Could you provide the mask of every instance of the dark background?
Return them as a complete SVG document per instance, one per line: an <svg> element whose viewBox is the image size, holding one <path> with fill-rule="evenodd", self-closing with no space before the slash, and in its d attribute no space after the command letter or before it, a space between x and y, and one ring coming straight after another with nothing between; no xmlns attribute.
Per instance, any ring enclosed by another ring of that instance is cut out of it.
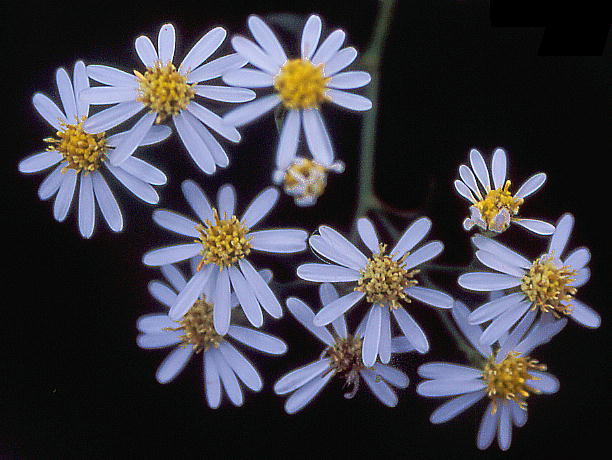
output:
<svg viewBox="0 0 612 460"><path fill-rule="evenodd" d="M340 2L307 1L243 2L234 7L230 2L98 3L31 5L24 1L14 4L5 19L3 93L3 183L5 271L0 339L0 458L132 458L170 456L179 458L298 456L353 457L365 452L381 457L445 458L495 456L499 451L495 443L484 455L475 446L476 431L484 407L480 406L441 426L430 425L427 417L440 402L416 396L417 365L432 360L464 361L431 309L417 309L415 315L431 341L429 355L402 355L394 361L408 373L412 382L395 409L384 408L364 387L353 400L344 400L340 383L332 383L310 406L294 417L283 413L284 398L274 396L270 387L280 374L318 357L322 346L288 316L279 321L267 321L267 330L285 339L291 347L285 357L273 358L246 351L266 380L261 394L247 392L243 408L234 408L226 400L218 411L205 405L199 355L175 381L162 387L153 376L166 351L142 351L135 345L135 320L142 314L162 310L146 291L147 282L160 274L139 262L145 251L177 240L151 223L151 208L111 183L123 211L126 231L118 235L108 231L99 214L94 238L84 241L78 232L75 205L62 225L52 219L52 202L39 202L36 191L44 175L20 176L16 163L40 149L51 131L30 105L33 92L42 91L59 101L53 77L57 66L71 67L76 59L113 65L129 71L138 61L132 43L142 32L154 38L163 22L174 22L178 32L176 55L181 57L208 29L221 24L231 33L245 33L247 15L290 11L299 14L320 13L327 32L339 26L348 32L348 43L365 50L376 14L376 1ZM468 206L451 188L458 166L473 146L488 156L499 145L509 152L510 172L516 186L534 172L545 171L550 177L545 187L522 207L522 215L555 221L563 212L572 211L577 219L570 247L590 246L592 278L578 296L600 312L604 326L592 332L573 324L536 355L562 383L557 395L531 397L528 424L515 432L508 458L544 458L558 450L568 455L604 445L600 430L609 431L609 281L610 79L612 64L609 38L602 57L538 57L543 28L491 28L487 1L399 2L384 58L376 164L376 190L390 205L428 215L435 221L431 236L447 244L439 262L465 264L472 257L467 235L460 227ZM195 169L176 138L141 153L169 175L169 183L159 189L162 207L188 211L180 195L180 182L188 177L199 181L210 195L228 180L238 187L240 209L269 182L277 136L271 116L242 129L243 143L229 146L230 167L209 178ZM360 116L332 107L323 108L338 156L348 164L345 174L330 179L329 191L314 209L299 209L285 196L261 227L298 226L310 231L323 222L348 232L354 211ZM308 252L293 258L253 256L257 266L273 268L278 281L292 281L296 264L314 259ZM503 238L529 256L538 256L547 242L517 228ZM437 280L452 294L470 300L450 276ZM314 303L314 288L283 293L297 295ZM283 35L288 51L297 52L297 42Z"/></svg>

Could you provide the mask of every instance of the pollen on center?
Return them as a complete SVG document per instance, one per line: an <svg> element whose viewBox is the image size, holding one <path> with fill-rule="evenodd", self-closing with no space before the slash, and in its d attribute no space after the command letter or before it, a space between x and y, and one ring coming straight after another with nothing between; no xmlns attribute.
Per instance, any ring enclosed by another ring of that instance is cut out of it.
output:
<svg viewBox="0 0 612 460"><path fill-rule="evenodd" d="M323 65L314 65L310 60L302 59L290 59L281 68L279 72L274 78L274 87L278 93L286 109L301 109L318 108L323 102L329 99L326 95L326 86L330 79L324 76Z"/></svg>
<svg viewBox="0 0 612 460"><path fill-rule="evenodd" d="M198 353L203 350L205 351L211 346L217 348L224 338L215 331L213 317L213 305L206 301L205 297L203 296L196 301L188 312L178 322L179 326L175 328L165 328L165 330L172 331L185 331L180 337L183 346L193 345L194 352Z"/></svg>

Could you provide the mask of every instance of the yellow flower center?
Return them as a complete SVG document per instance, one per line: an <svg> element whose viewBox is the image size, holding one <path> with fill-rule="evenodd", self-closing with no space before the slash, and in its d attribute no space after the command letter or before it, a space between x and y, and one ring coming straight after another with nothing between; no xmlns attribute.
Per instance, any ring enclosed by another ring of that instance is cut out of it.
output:
<svg viewBox="0 0 612 460"><path fill-rule="evenodd" d="M503 209L508 210L509 216L513 216L517 214L524 200L521 198L514 198L509 190L511 183L508 179L503 188L492 190L488 192L484 199L474 204L475 207L480 211L482 218L486 223L488 228L494 228L496 225L496 218ZM501 231L506 230L503 227Z"/></svg>
<svg viewBox="0 0 612 460"><path fill-rule="evenodd" d="M379 253L373 254L367 263L365 268L359 272L362 273L355 290L366 293L366 300L371 303L383 306L388 305L390 309L394 309L399 308L401 299L409 304L410 300L404 290L419 283L413 278L420 270L415 270L409 271L404 268L405 260L409 253L407 253L398 260L393 260L392 255L385 255L386 245L380 242L379 247Z"/></svg>
<svg viewBox="0 0 612 460"><path fill-rule="evenodd" d="M184 346L193 345L194 352L198 353L203 350L205 351L211 346L217 347L224 338L215 331L213 319L213 305L207 302L203 295L202 298L197 300L181 320L177 321L180 325L176 328L166 328L163 330L174 331L184 331L184 334L180 336L182 342L181 346L186 347Z"/></svg>
<svg viewBox="0 0 612 460"><path fill-rule="evenodd" d="M213 208L214 224L208 220L205 221L206 226L201 224L197 225L196 229L200 234L199 239L195 241L201 243L202 247L201 253L202 259L197 268L199 271L204 264L216 264L221 269L227 267L236 263L250 253L251 247L249 242L253 237L247 237L249 229L234 216L228 218L220 219L217 210Z"/></svg>
<svg viewBox="0 0 612 460"><path fill-rule="evenodd" d="M105 133L91 134L84 131L82 127L85 117L81 121L76 124L68 124L60 122L62 129L56 132L56 138L52 137L44 139L44 142L48 143L47 151L58 151L69 164L61 170L63 174L69 169L73 169L78 173L82 171L87 174L98 169L103 161L106 159L107 146Z"/></svg>
<svg viewBox="0 0 612 460"><path fill-rule="evenodd" d="M299 199L313 199L315 200L323 194L327 183L327 171L325 167L310 159L301 158L287 169L284 176L284 189L286 193L296 196Z"/></svg>
<svg viewBox="0 0 612 460"><path fill-rule="evenodd" d="M569 286L569 283L575 280L576 271L567 266L556 267L552 256L545 256L534 261L528 272L522 279L521 289L533 303L535 308L539 308L543 312L551 312L556 316L571 314L571 306L560 302L569 302L577 292L576 288Z"/></svg>
<svg viewBox="0 0 612 460"><path fill-rule="evenodd" d="M347 338L338 338L336 344L326 349L323 355L325 357L331 358L331 368L340 376L346 378L365 368L362 359L361 348L362 350L362 339L359 337L353 337L349 335Z"/></svg>
<svg viewBox="0 0 612 460"><path fill-rule="evenodd" d="M156 124L164 121L167 117L176 115L181 111L186 108L189 103L195 96L194 84L188 84L186 76L179 73L174 65L169 61L165 66L158 61L153 66L146 69L144 75L134 69L134 73L139 81L139 95L136 99L141 102L152 111L157 113Z"/></svg>
<svg viewBox="0 0 612 460"><path fill-rule="evenodd" d="M329 77L324 77L323 68L323 64L316 66L309 60L297 59L291 59L284 64L274 79L274 87L278 93L284 105L288 109L301 109L318 108L320 104L328 99L325 93L326 86L330 79Z"/></svg>
<svg viewBox="0 0 612 460"><path fill-rule="evenodd" d="M497 399L505 399L517 402L522 409L526 409L527 404L526 400L530 395L530 393L540 393L540 391L526 384L526 380L535 380L538 378L528 373L532 370L546 371L546 366L529 357L520 357L518 352L510 352L506 358L498 365L495 361L495 355L492 355L487 362L483 371L483 379L487 385L487 394L493 403L493 407L492 412L495 413L497 409Z"/></svg>

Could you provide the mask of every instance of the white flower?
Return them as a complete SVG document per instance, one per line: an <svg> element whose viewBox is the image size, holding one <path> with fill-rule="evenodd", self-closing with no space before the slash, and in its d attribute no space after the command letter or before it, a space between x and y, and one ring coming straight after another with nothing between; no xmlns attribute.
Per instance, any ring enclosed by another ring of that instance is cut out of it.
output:
<svg viewBox="0 0 612 460"><path fill-rule="evenodd" d="M327 167L320 164L313 160L297 156L292 161L285 171L276 170L272 178L277 185L283 184L284 191L289 195L293 196L297 206L304 207L312 206L316 203L318 198L323 194L327 184L327 175L329 171L339 173L344 172L344 163L337 161Z"/></svg>
<svg viewBox="0 0 612 460"><path fill-rule="evenodd" d="M137 343L141 348L150 349L162 348L177 345L156 370L156 379L163 384L172 381L182 370L194 354L202 353L204 381L207 403L212 408L219 408L223 387L230 401L236 406L241 406L243 402L243 394L238 379L251 390L257 392L261 390L263 383L259 373L248 359L230 343L232 339L257 350L275 355L286 353L287 347L283 341L273 336L242 326L232 325L224 336L217 334L212 325L212 306L210 302L214 294L214 284L212 277L204 286L198 298L184 316L175 321L169 318L166 313L145 315L138 318L137 325L140 334L137 338ZM184 288L187 282L180 271L174 265L168 265L161 268L167 283L156 281L149 282L149 291L156 299L167 307L171 306L177 296L176 292ZM260 273L268 283L271 278L271 272L263 269ZM232 308L238 305L237 297L232 295ZM194 270L197 262L191 266Z"/></svg>
<svg viewBox="0 0 612 460"><path fill-rule="evenodd" d="M107 158L122 141L132 135L130 131L108 136L103 132L88 134L82 127L88 121L89 104L75 99L75 95L90 86L84 63L78 60L74 65L73 82L64 68L59 68L56 73L56 81L64 112L60 110L55 103L42 93L36 93L33 97L34 106L41 116L57 131L55 136L44 139L48 144L47 150L27 157L19 163L18 168L21 173L36 173L51 167L56 166L41 184L37 195L43 200L47 200L57 193L54 204L53 213L55 219L61 222L68 216L78 181L78 226L83 237L90 238L94 231L96 201L111 231L123 230L123 219L119 206L101 172L106 169L133 194L147 203L157 204L160 198L152 185L163 185L168 180L163 172L134 156L120 166L109 165ZM154 144L167 138L170 133L168 127L149 127L133 146Z"/></svg>
<svg viewBox="0 0 612 460"><path fill-rule="evenodd" d="M84 127L90 134L104 131L125 121L144 109L149 111L134 124L130 132L117 146L110 158L112 165L122 164L132 153L150 127L171 116L182 141L193 160L201 170L208 174L214 173L217 166L226 167L229 161L224 149L210 132L208 127L231 142L238 142L241 136L234 127L227 124L216 114L195 101L195 96L225 102L242 102L252 100L256 94L248 89L198 84L219 77L226 71L242 67L247 62L236 54L224 56L202 65L219 47L225 39L226 31L220 27L212 29L199 40L184 58L177 69L173 63L175 48L175 29L170 23L161 27L158 37L158 51L147 36L139 36L135 42L136 52L146 68L143 74L135 70L133 75L114 68L102 65L89 65L86 71L92 79L110 86L100 86L81 91L80 99L93 104L118 104L94 115L84 123Z"/></svg>
<svg viewBox="0 0 612 460"><path fill-rule="evenodd" d="M314 319L315 326L325 326L346 312L364 297L371 305L367 314L362 353L365 366L372 366L378 355L384 364L389 362L391 351L391 328L390 317L392 313L402 332L418 352L426 353L430 346L423 331L401 303L410 303L409 297L439 308L451 308L453 299L440 291L419 286L415 276L418 272L417 267L440 254L444 245L439 241L432 241L411 252L414 247L424 238L431 228L431 221L427 218L420 218L409 226L393 249L386 254L386 245L380 243L373 225L368 219L362 218L357 221L360 238L373 254L369 259L348 240L330 227L320 226L318 235L310 236L309 243L313 250L336 264L307 263L298 267L297 273L302 279L318 282L351 282L351 292L330 303L325 303Z"/></svg>
<svg viewBox="0 0 612 460"><path fill-rule="evenodd" d="M314 398L333 376L344 378L347 386L352 387L345 397L352 398L358 390L360 378L364 380L374 395L385 405L391 407L397 406L398 399L392 387L405 388L409 385L409 378L402 371L379 362L367 367L363 365L361 354L361 343L362 339L360 331L351 336L348 332L344 314L333 320L334 335L325 327L313 325L314 312L299 298L291 297L286 300L287 308L298 321L327 346L318 360L290 372L279 379L274 386L275 393L281 395L292 393L285 403L285 412L292 414L300 410ZM319 290L321 302L324 305L337 299L338 294L330 283L323 283ZM414 350L401 336L391 339L391 349L393 353L407 352Z"/></svg>
<svg viewBox="0 0 612 460"><path fill-rule="evenodd" d="M546 179L546 174L540 173L534 175L524 182L513 196L509 190L511 182L506 179L507 160L505 151L499 148L493 153L491 168L491 174L493 181L493 188L489 176L489 171L481 154L473 148L470 152L470 159L471 169L465 165L460 165L459 170L461 180L455 180L454 185L459 194L473 204L470 208L470 217L465 219L463 223L465 230L470 230L475 224L484 231L489 231L500 233L506 230L512 222L541 235L549 235L553 233L555 227L541 220L527 219L516 217L525 198L537 191L544 183ZM475 178L481 183L483 194Z"/></svg>
<svg viewBox="0 0 612 460"><path fill-rule="evenodd" d="M483 358L482 367L473 367L443 362L434 362L425 364L419 367L418 372L420 376L426 379L417 386L417 393L426 397L454 397L434 410L429 420L435 424L446 422L471 407L486 396L490 400L483 415L477 435L477 448L482 449L488 448L497 434L499 447L505 451L510 447L513 425L521 427L527 422L527 406L526 399L532 394L553 394L559 389L559 381L553 376L545 372L546 367L527 355L537 346L547 342L562 329L566 320L551 322L543 318L527 332L532 322L524 319L510 335L505 335L500 341L500 347L494 352L490 346L479 343L480 327L469 323L467 319L469 311L465 306L457 302L452 312L457 324L466 337Z"/></svg>
<svg viewBox="0 0 612 460"><path fill-rule="evenodd" d="M458 279L458 283L464 288L476 291L488 291L509 290L511 291L482 305L470 314L469 320L474 324L481 324L491 320L490 324L485 330L480 340L485 344L491 344L508 331L528 312L540 312L544 316L557 317L568 316L577 322L589 328L598 328L602 319L595 311L574 297L578 288L584 285L590 277L590 271L587 265L590 259L590 252L586 247L578 248L561 260L574 223L574 217L569 213L563 215L558 222L546 253L531 262L511 249L489 238L479 235L472 236L472 241L477 248L476 256L483 264L501 273L479 272L463 274Z"/></svg>
<svg viewBox="0 0 612 460"><path fill-rule="evenodd" d="M300 58L289 59L272 30L258 17L253 15L248 18L248 26L257 44L242 36L232 37L232 44L236 52L249 61L256 69L245 68L223 74L223 79L227 84L253 88L273 87L275 92L233 110L224 116L224 120L238 127L249 123L282 103L287 112L283 123L276 155L276 170L283 172L290 166L295 156L302 126L309 149L315 161L325 167L331 166L334 160L333 148L320 111L321 104L328 101L348 109L359 111L369 110L372 105L369 99L342 90L362 87L370 82L370 74L362 71L340 72L355 60L357 52L352 46L341 49L346 34L341 30L335 30L319 46L322 24L318 15L311 15L305 25L302 33Z"/></svg>
<svg viewBox="0 0 612 460"><path fill-rule="evenodd" d="M234 289L247 318L256 328L263 324L262 308L275 318L282 317L282 309L276 297L247 258L252 250L270 253L293 253L303 251L306 247L307 232L296 229L279 229L255 231L250 231L276 204L279 194L275 187L267 187L251 202L240 220L235 215L236 194L233 186L226 184L219 189L217 197L217 208L213 208L199 186L194 181L183 181L182 188L185 198L197 216L197 222L169 210L156 210L152 217L158 225L191 239L189 243L165 247L147 252L142 260L148 266L161 266L178 262L200 255L201 259L196 272L177 297L168 315L175 320L183 316L194 303L205 284L213 277L214 325L217 332L223 336L228 330L230 319L230 289Z"/></svg>

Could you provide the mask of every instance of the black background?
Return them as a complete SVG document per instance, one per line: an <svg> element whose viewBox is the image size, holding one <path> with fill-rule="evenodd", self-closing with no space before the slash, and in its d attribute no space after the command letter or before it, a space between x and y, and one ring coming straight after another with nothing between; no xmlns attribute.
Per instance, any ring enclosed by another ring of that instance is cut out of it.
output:
<svg viewBox="0 0 612 460"><path fill-rule="evenodd" d="M64 224L53 221L52 202L40 202L35 192L44 175L23 176L16 171L20 159L43 148L41 140L51 131L30 105L33 92L42 91L59 101L53 77L57 66L71 67L76 59L130 69L138 63L132 41L143 32L154 38L163 22L173 22L177 29L177 56L182 56L208 29L221 24L231 33L245 33L247 15L290 11L299 14L320 13L327 31L340 26L348 32L348 42L363 51L368 42L376 11L376 1L341 2L297 1L290 2L191 2L138 3L83 2L79 5L14 3L5 20L3 43L3 149L4 265L10 277L4 277L0 344L0 458L34 458L219 457L318 456L347 458L366 453L382 457L447 458L493 456L499 452L495 443L484 455L474 446L482 405L441 426L430 425L428 417L439 402L418 397L414 391L418 364L432 360L464 360L432 311L425 307L414 312L433 345L428 356L402 355L395 360L410 376L411 384L394 410L382 406L364 387L353 400L344 400L340 383L331 384L310 406L294 417L283 413L284 400L272 394L271 385L281 374L317 357L322 346L288 316L279 321L267 321L267 330L284 338L291 347L285 357L273 358L246 351L265 377L265 387L259 395L247 392L243 408L234 408L226 400L218 411L205 405L199 357L173 382L162 387L154 379L154 371L167 352L137 349L135 321L141 314L162 310L147 292L146 283L160 274L139 261L146 250L177 240L151 223L151 208L111 183L123 211L127 229L119 235L109 231L99 217L93 239L83 240L77 230L75 206ZM562 383L557 395L531 397L528 424L515 432L508 458L546 458L552 451L583 452L602 445L601 428L609 430L609 261L610 101L611 49L609 40L601 57L538 57L543 28L491 28L486 1L399 2L384 58L376 164L376 190L390 205L428 215L435 221L431 237L446 242L441 262L462 264L470 261L471 250L461 224L468 206L451 188L458 167L472 146L489 155L499 145L507 150L515 185L539 170L549 174L546 186L523 206L522 215L555 221L563 212L572 211L577 219L570 247L585 245L592 249L592 278L578 296L601 313L604 325L594 332L572 324L536 355ZM196 170L176 138L141 153L169 175L169 184L160 188L161 206L187 211L178 187L185 178L197 179L211 195L228 180L237 186L241 208L269 182L277 136L271 116L242 129L243 143L229 146L230 167L211 178ZM360 116L327 106L324 111L338 156L348 164L345 174L331 179L329 190L314 209L297 209L286 195L261 227L298 226L311 231L322 222L348 232L354 211ZM292 281L296 264L314 259L307 253L294 257L253 257L258 267L271 267L280 281ZM547 242L516 227L504 239L527 255L537 256ZM475 300L457 287L453 277L440 277L439 282L454 295ZM314 288L290 292L312 302ZM297 42L283 35L288 51L297 52Z"/></svg>

